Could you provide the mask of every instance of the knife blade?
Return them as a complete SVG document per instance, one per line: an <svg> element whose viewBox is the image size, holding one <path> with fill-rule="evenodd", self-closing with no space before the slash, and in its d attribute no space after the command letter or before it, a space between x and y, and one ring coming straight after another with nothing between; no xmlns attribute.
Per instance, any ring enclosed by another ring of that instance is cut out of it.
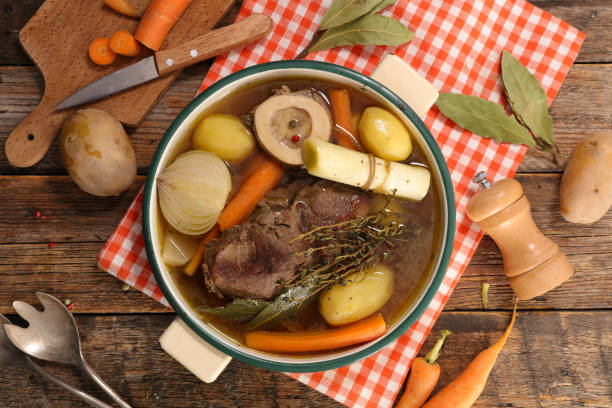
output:
<svg viewBox="0 0 612 408"><path fill-rule="evenodd" d="M66 98L55 106L54 110L65 109L94 101L155 79L159 77L229 51L234 48L256 41L264 37L271 31L273 23L270 17L260 14L253 14L238 22L212 31L171 49L159 51L153 55L103 77L85 86Z"/></svg>

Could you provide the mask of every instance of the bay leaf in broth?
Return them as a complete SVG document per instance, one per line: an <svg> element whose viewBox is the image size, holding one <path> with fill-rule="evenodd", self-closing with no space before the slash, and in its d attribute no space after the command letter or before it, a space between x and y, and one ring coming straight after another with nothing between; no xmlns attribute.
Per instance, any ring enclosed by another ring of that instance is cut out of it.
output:
<svg viewBox="0 0 612 408"><path fill-rule="evenodd" d="M277 321L283 318L289 314L297 311L308 304L312 300L316 299L315 295L319 294L321 288L314 285L305 284L289 288L273 300L254 317L248 324L247 329L252 330L257 328Z"/></svg>
<svg viewBox="0 0 612 408"><path fill-rule="evenodd" d="M249 320L267 306L269 302L261 299L251 299L239 298L222 307L210 308L202 306L196 308L198 311L227 318L239 320Z"/></svg>

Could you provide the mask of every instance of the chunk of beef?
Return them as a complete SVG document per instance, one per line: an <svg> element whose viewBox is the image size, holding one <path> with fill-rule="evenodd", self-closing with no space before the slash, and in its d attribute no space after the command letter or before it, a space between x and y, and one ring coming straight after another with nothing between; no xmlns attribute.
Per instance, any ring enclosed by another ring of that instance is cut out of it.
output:
<svg viewBox="0 0 612 408"><path fill-rule="evenodd" d="M366 215L369 209L369 205L364 193L360 190L340 184L327 181L319 181L298 191L295 196L293 207L298 209L300 216L300 224L303 230L307 231L317 226L325 225L329 225Z"/></svg>
<svg viewBox="0 0 612 408"><path fill-rule="evenodd" d="M260 298L267 299L271 298L280 292L279 280L287 280L293 276L298 265L312 261L304 256L294 256L293 254L307 249L302 241L291 241L314 226L331 224L349 220L358 215L365 215L370 207L365 193L350 187L325 181L317 181L298 190L291 205L287 208L263 210L253 219L225 231L220 238L212 241L207 245L203 268L209 289L230 297ZM279 192L275 191L270 196L277 196Z"/></svg>

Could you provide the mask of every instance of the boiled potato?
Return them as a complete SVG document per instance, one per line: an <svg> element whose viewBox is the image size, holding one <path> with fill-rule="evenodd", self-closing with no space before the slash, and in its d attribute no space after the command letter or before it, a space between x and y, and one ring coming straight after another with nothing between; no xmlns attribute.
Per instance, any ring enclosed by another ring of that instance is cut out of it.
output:
<svg viewBox="0 0 612 408"><path fill-rule="evenodd" d="M585 137L574 149L567 163L561 182L559 195L561 212L564 218L569 222L586 224L596 222L604 216L612 204L612 133L600 133Z"/></svg>
<svg viewBox="0 0 612 408"><path fill-rule="evenodd" d="M412 151L412 143L411 136L408 130L398 118L388 111L379 107L369 107L364 111L359 122L358 128L361 142L367 150L382 159L393 161L401 161L407 159Z"/></svg>
<svg viewBox="0 0 612 408"><path fill-rule="evenodd" d="M389 201L389 197L378 194L372 198L371 202L370 211L373 213L381 211L384 209L385 213L389 216L382 222L388 226L394 223L399 224L403 224L402 218L401 214L402 214L404 210L399 200L394 198Z"/></svg>
<svg viewBox="0 0 612 408"><path fill-rule="evenodd" d="M354 273L347 278L348 283L344 286L337 284L322 293L319 299L319 312L330 325L336 326L350 323L371 315L383 306L391 296L393 291L393 273L391 269L382 264L377 264L363 272Z"/></svg>
<svg viewBox="0 0 612 408"><path fill-rule="evenodd" d="M63 164L75 183L83 190L91 194L99 196L107 196L118 195L129 187L135 179L137 170L135 154L130 141L120 122L107 112L95 109L84 109L77 111L68 117L60 132L60 148Z"/></svg>
<svg viewBox="0 0 612 408"><path fill-rule="evenodd" d="M232 115L226 114L212 114L203 118L196 127L193 137L193 142L194 148L208 151L217 154L221 159L232 162L240 161L247 157L255 148L255 140L249 128L238 118Z"/></svg>

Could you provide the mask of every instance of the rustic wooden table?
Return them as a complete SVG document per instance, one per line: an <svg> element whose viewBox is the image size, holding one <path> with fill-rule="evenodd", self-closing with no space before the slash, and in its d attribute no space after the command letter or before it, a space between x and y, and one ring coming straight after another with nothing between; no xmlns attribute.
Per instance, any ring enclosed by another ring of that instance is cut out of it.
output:
<svg viewBox="0 0 612 408"><path fill-rule="evenodd" d="M123 292L120 282L96 267L96 256L142 184L156 145L173 118L191 100L211 62L187 69L161 100L142 125L131 133L139 165L139 178L132 188L117 198L103 199L85 194L74 185L62 167L56 142L42 161L30 169L11 168L0 148L0 312L15 320L10 302L17 299L36 303L34 291L42 291L72 300L86 355L99 373L135 407L170 407L209 406L214 407L341 406L330 399L280 373L261 370L234 360L214 384L203 384L159 348L158 338L175 316L169 310L137 291ZM537 0L532 3L564 19L588 35L580 54L551 109L561 154L561 164L556 164L546 155L530 150L516 175L532 204L534 217L541 230L560 245L577 272L571 280L548 294L521 304L517 324L478 402L477 407L612 407L612 211L594 225L582 226L565 222L559 212L557 195L562 169L571 149L584 135L596 131L612 131L612 2L608 0ZM502 272L501 258L494 243L485 237L433 330L452 329L441 359L443 370L438 387L448 384L476 354L498 338L509 319L512 293ZM35 12L43 0L1 0L0 11L0 144L38 103L44 86L41 75L18 45L17 32ZM3 369L0 374L0 407L67 407L84 406L67 394L28 371ZM95 386L70 367L49 366L51 370L98 397L105 398ZM479 290L483 282L490 282L489 307L484 311ZM423 349L430 349L435 336L430 336ZM44 217L33 217L38 210Z"/></svg>

